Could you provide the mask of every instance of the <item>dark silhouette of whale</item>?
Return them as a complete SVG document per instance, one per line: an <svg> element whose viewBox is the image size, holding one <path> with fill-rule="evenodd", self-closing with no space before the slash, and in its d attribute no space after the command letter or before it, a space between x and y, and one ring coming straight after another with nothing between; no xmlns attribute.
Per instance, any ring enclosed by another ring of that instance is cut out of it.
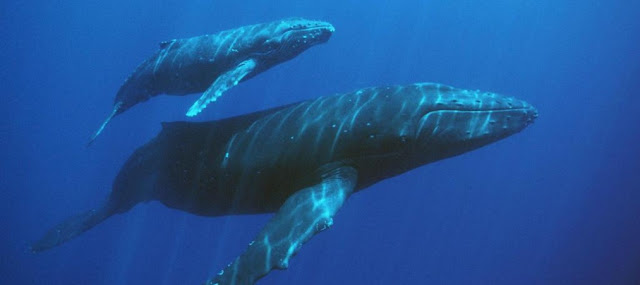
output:
<svg viewBox="0 0 640 285"><path fill-rule="evenodd" d="M207 284L252 284L273 269L285 269L302 245L314 235L332 225L334 215L351 194L380 181L403 173L422 165L470 151L517 133L533 122L537 115L537 110L526 102L492 93L464 90L442 85L425 83L402 86L369 88L346 94L330 96L218 121L199 123L180 122L166 123L158 136L137 150L127 161L115 179L110 197L103 206L71 218L47 232L43 238L32 245L32 251L39 252L58 245L91 228L113 214L126 212L140 202L157 200L169 207L199 215L212 216L239 214L276 213L242 254Z"/></svg>
<svg viewBox="0 0 640 285"><path fill-rule="evenodd" d="M186 116L194 116L204 109L208 103L214 101L226 91L240 82L248 79L278 64L293 58L314 45L326 42L335 30L330 23L299 18L290 18L268 23L241 27L211 35L206 35L183 39L178 39L162 42L158 51L137 67L120 88L115 98L112 112L89 140L88 145L92 143L112 118L124 112L133 106L160 94L181 95L204 92L188 111Z"/></svg>

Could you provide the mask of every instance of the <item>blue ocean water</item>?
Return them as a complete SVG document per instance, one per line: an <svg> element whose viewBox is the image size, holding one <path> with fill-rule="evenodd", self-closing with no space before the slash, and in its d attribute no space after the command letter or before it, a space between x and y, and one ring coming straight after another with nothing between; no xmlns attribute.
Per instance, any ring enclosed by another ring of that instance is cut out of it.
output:
<svg viewBox="0 0 640 285"><path fill-rule="evenodd" d="M538 108L540 115L536 123L519 134L476 151L429 165L383 182L351 197L335 218L335 226L313 238L291 262L289 270L270 273L258 284L640 284L640 147L640 100L636 93L640 86L639 1L498 1L245 1L3 1L0 5L0 77L1 89L0 150L1 284L201 284L238 255L268 219L268 215L204 218L165 208L157 202L142 204L125 214L113 217L81 236L57 248L34 256L26 246L65 218L100 204L110 192L112 180L131 152L157 134L162 121L185 120L184 113L199 95L181 97L159 96L116 118L90 149L83 146L110 110L114 95L130 72L165 40L193 36L293 16L330 21L337 29L331 40L234 88L194 120L201 121L222 118L305 99L372 86L430 81L506 94L526 100Z"/></svg>

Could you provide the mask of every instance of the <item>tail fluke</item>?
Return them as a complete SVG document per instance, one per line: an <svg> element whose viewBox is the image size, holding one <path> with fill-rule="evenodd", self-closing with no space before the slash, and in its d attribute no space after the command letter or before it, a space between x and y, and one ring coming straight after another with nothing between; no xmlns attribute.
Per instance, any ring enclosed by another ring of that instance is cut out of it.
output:
<svg viewBox="0 0 640 285"><path fill-rule="evenodd" d="M98 209L94 209L72 217L60 224L49 230L42 238L31 245L30 248L33 253L41 252L57 246L65 242L90 229L115 213L115 212L106 206Z"/></svg>
<svg viewBox="0 0 640 285"><path fill-rule="evenodd" d="M118 112L122 104L121 102L116 104L115 105L112 112L106 119L102 124L98 130L92 135L88 143L87 142L87 147L91 146L95 140L103 130L105 127L109 122Z"/></svg>

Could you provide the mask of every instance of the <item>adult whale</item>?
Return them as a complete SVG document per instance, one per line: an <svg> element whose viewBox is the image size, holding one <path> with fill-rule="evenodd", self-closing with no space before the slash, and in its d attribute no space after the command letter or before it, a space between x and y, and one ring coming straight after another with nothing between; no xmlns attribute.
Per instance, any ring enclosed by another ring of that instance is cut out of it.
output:
<svg viewBox="0 0 640 285"><path fill-rule="evenodd" d="M370 88L346 94L330 96L242 116L206 123L167 122L158 136L134 152L116 177L110 197L103 206L71 218L47 232L43 238L32 245L32 251L39 252L58 245L89 229L114 214L127 211L140 202L158 200L168 207L199 215L214 216L237 214L276 213L243 253L207 284L252 284L273 269L285 269L302 244L319 232L331 226L333 216L351 194L380 181L400 174L425 164L464 153L496 141L521 131L537 117L537 111L529 103L491 93L464 90L442 85L425 83L402 86Z"/></svg>
<svg viewBox="0 0 640 285"><path fill-rule="evenodd" d="M200 36L184 39L176 39L160 43L160 49L152 56L139 65L136 69L125 81L116 95L112 112L92 136L87 144L90 145L113 117L122 113L137 104L160 94L181 95L204 92L188 111L186 116L195 116L206 107L208 103L214 101L226 91L240 82L248 79L278 64L293 58L314 45L326 42L335 30L330 23L299 18L290 18L273 22L253 25L224 31L217 34Z"/></svg>

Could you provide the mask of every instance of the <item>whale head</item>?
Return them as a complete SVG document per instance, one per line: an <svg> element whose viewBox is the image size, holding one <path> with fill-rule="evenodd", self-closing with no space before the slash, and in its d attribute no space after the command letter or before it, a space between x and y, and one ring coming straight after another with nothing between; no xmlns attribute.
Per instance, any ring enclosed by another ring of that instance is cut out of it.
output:
<svg viewBox="0 0 640 285"><path fill-rule="evenodd" d="M259 56L266 60L282 61L293 58L307 49L315 45L328 41L335 29L330 23L322 21L316 21L299 18L289 18L283 20L271 23L265 28L266 32L262 34L262 36L257 38L256 49L254 54Z"/></svg>
<svg viewBox="0 0 640 285"><path fill-rule="evenodd" d="M353 141L352 149L359 149L361 153L374 154L373 158L377 160L383 157L393 160L393 169L409 170L436 161L461 154L481 147L518 133L532 123L538 116L537 110L524 101L494 93L460 89L441 84L429 83L420 83L409 85L367 89L359 92L384 103L369 104L355 112L362 125L366 123L358 139ZM366 102L372 99L360 99ZM372 164L368 159L365 164Z"/></svg>
<svg viewBox="0 0 640 285"><path fill-rule="evenodd" d="M494 93L459 89L444 85L425 84L416 86L423 95L414 96L413 100L417 101L417 105L420 110L412 121L414 125L415 150L418 156L429 161L433 161L461 154L518 133L534 122L538 115L537 110L531 105L524 101Z"/></svg>

